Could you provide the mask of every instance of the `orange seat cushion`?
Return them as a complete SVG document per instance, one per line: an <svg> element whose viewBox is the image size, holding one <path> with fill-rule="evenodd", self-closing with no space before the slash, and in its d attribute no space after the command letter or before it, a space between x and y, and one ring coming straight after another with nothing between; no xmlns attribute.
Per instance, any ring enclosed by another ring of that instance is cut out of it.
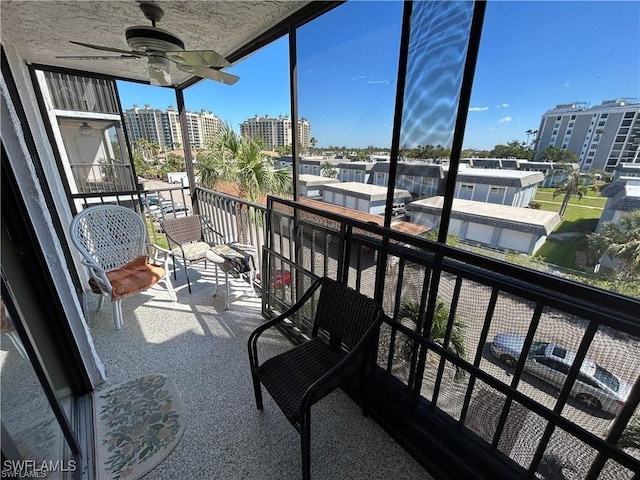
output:
<svg viewBox="0 0 640 480"><path fill-rule="evenodd" d="M111 301L146 290L158 282L166 273L164 267L155 265L148 263L146 256L141 256L117 269L105 273L112 286ZM89 280L89 284L93 292L98 294L103 293L93 278Z"/></svg>

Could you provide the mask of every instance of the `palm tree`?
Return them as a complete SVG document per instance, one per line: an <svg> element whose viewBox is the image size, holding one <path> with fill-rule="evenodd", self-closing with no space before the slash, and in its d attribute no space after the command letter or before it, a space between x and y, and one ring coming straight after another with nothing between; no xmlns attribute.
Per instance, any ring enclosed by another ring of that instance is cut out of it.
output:
<svg viewBox="0 0 640 480"><path fill-rule="evenodd" d="M326 161L321 164L321 169L322 175L323 177L332 178L337 178L338 174L337 170L336 170L331 162L327 161Z"/></svg>
<svg viewBox="0 0 640 480"><path fill-rule="evenodd" d="M254 202L258 201L264 194L283 194L290 193L292 186L292 177L289 169L275 169L271 161L261 153L264 149L263 142L259 139L248 136L244 137L237 134L227 123L215 137L205 150L198 155L198 173L200 177L200 184L206 188L214 188L219 181L234 181L238 183L240 196Z"/></svg>
<svg viewBox="0 0 640 480"><path fill-rule="evenodd" d="M214 189L217 183L221 181L231 181L235 180L234 160L238 156L239 148L238 138L230 125L225 124L222 128L207 145L205 149L198 154L197 161L197 172L200 178L199 182L204 188Z"/></svg>
<svg viewBox="0 0 640 480"><path fill-rule="evenodd" d="M448 351L464 359L466 352L464 334L464 324L459 318L454 317L449 340L446 346L444 342L450 314L448 309L440 299L437 299L429 336L430 340L444 347ZM420 303L412 299L403 299L401 302L398 317L401 320L405 319L410 321L417 330L423 323L420 318ZM407 338L398 348L400 354L405 360L409 360L411 356L413 348L413 342ZM464 371L456 366L456 379L460 378Z"/></svg>
<svg viewBox="0 0 640 480"><path fill-rule="evenodd" d="M579 200L587 193L587 184L594 183L589 181L593 176L589 173L584 173L568 165L565 171L567 176L562 183L557 186L553 193L553 197L563 195L559 214L562 218L565 214L565 213L572 196L577 196Z"/></svg>
<svg viewBox="0 0 640 480"><path fill-rule="evenodd" d="M144 138L138 138L134 143L134 149L139 151L142 155L145 160L150 159L151 159L151 153L150 142L149 142Z"/></svg>
<svg viewBox="0 0 640 480"><path fill-rule="evenodd" d="M275 169L271 161L260 153L264 148L263 142L253 137L240 137L240 145L235 161L235 167L240 195L254 202L258 201L262 195L271 193L276 194L286 194L291 192L292 184L292 177L290 169Z"/></svg>
<svg viewBox="0 0 640 480"><path fill-rule="evenodd" d="M636 210L627 214L615 222L606 222L599 232L591 234L587 237L589 247L598 255L607 254L618 259L622 264L626 266L632 275L640 274L640 210Z"/></svg>

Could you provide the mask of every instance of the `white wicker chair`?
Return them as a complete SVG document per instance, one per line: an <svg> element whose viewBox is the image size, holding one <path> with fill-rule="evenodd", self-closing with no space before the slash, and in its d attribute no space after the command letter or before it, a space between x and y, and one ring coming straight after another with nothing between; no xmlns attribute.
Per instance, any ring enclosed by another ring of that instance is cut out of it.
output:
<svg viewBox="0 0 640 480"><path fill-rule="evenodd" d="M113 307L113 316L116 329L120 329L123 324L121 301L124 297L144 291L157 283L164 282L172 301L177 301L168 273L169 250L147 243L147 230L143 219L138 213L129 208L112 205L101 205L87 208L74 217L70 227L71 239L83 257L82 263L88 268L90 278L89 283L93 292L101 295L98 310L102 308L105 297L109 296Z"/></svg>

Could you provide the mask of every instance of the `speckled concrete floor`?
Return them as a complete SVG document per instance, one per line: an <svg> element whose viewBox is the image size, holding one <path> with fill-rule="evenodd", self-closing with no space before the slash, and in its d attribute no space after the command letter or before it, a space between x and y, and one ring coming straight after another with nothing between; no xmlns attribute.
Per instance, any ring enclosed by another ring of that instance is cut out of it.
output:
<svg viewBox="0 0 640 480"><path fill-rule="evenodd" d="M273 480L299 479L301 475L299 436L265 391L263 412L256 409L250 375L246 343L250 333L262 320L260 299L252 296L249 285L231 277L231 310L225 311L224 288L213 298L213 269L196 265L191 267L193 293L189 295L180 270L175 284L178 302L172 303L163 289L159 287L123 301L124 327L118 331L114 329L109 304L100 312L95 312L96 298L90 295L88 321L99 354L106 367L107 381L100 389L148 373L162 373L174 381L182 394L188 418L184 435L175 449L158 467L145 476L146 480L174 479ZM360 408L339 390L324 399L312 409L312 477L316 479L399 479L429 479L429 475L371 419L362 417ZM267 337L259 354L263 358L288 348L287 340L275 333Z"/></svg>

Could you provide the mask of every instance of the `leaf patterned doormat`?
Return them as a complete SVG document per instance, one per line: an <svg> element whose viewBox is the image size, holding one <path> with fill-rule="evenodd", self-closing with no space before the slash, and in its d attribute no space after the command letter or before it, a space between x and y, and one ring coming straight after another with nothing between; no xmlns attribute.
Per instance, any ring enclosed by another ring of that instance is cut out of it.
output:
<svg viewBox="0 0 640 480"><path fill-rule="evenodd" d="M183 433L186 417L181 395L173 382L163 375L150 374L120 384L95 394L94 413L96 440L96 471L98 480L133 480L141 477L149 472L165 459L177 444Z"/></svg>

